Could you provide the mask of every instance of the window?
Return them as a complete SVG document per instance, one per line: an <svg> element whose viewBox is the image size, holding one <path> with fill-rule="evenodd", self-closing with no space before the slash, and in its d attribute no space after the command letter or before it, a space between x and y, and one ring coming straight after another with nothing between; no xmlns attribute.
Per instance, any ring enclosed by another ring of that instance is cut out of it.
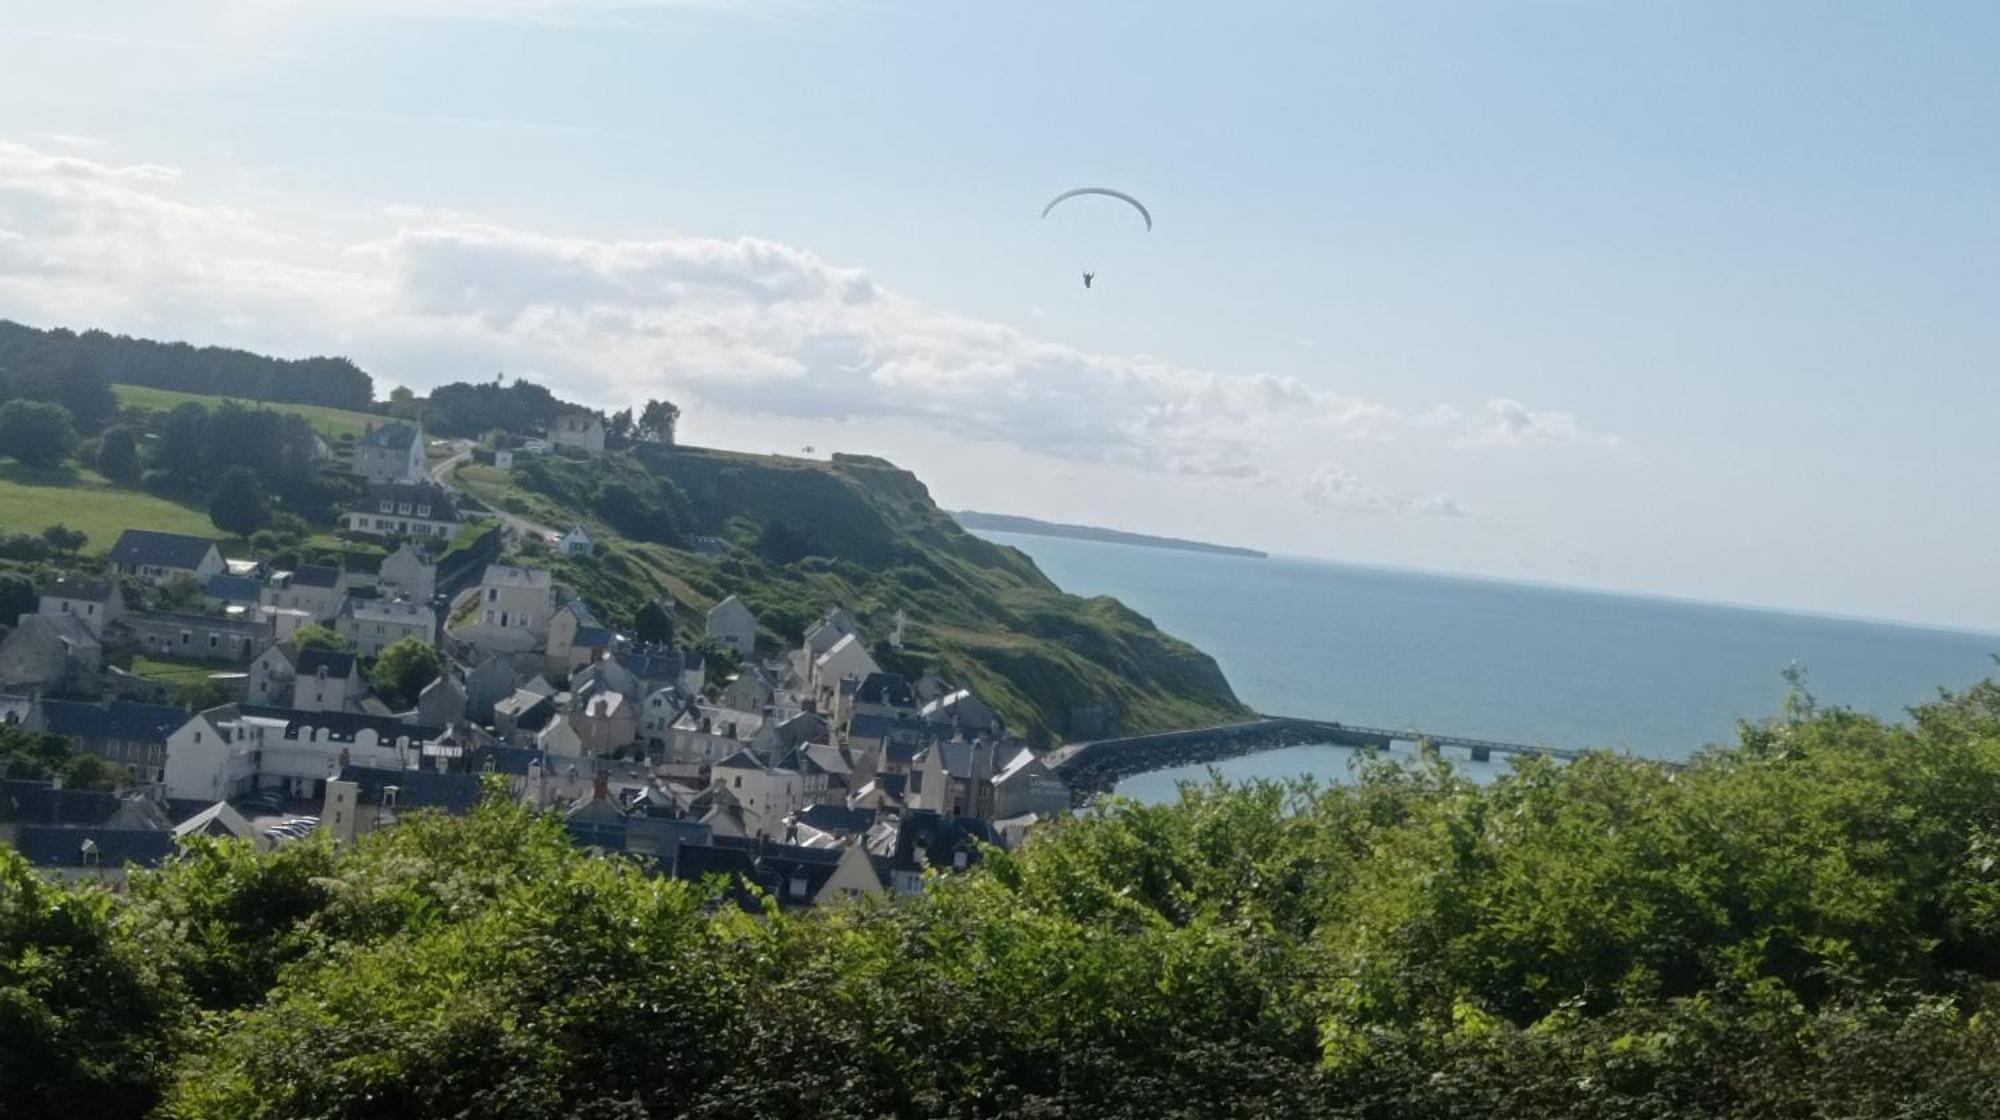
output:
<svg viewBox="0 0 2000 1120"><path fill-rule="evenodd" d="M61 613L67 614L70 613L70 604L66 600L60 603Z"/></svg>
<svg viewBox="0 0 2000 1120"><path fill-rule="evenodd" d="M405 502L397 504L397 513L401 516L407 516L411 514L412 510L411 503Z"/></svg>
<svg viewBox="0 0 2000 1120"><path fill-rule="evenodd" d="M498 597L498 588L489 588L487 596L489 602L496 602Z"/></svg>
<svg viewBox="0 0 2000 1120"><path fill-rule="evenodd" d="M416 508L416 515L420 517L428 517L430 514L430 506L427 504L419 504Z"/></svg>
<svg viewBox="0 0 2000 1120"><path fill-rule="evenodd" d="M734 788L741 788L741 777L737 775L734 779Z"/></svg>
<svg viewBox="0 0 2000 1120"><path fill-rule="evenodd" d="M393 512L394 504L391 500L385 500L379 501L379 512L385 513L389 513Z"/></svg>
<svg viewBox="0 0 2000 1120"><path fill-rule="evenodd" d="M191 644L191 632L184 629L180 631L180 643L185 646Z"/></svg>
<svg viewBox="0 0 2000 1120"><path fill-rule="evenodd" d="M95 611L95 603L86 604L86 614L94 615Z"/></svg>
<svg viewBox="0 0 2000 1120"><path fill-rule="evenodd" d="M208 636L208 645L211 650L215 649L219 647L220 636L212 631Z"/></svg>
<svg viewBox="0 0 2000 1120"><path fill-rule="evenodd" d="M802 899L806 897L809 886L808 881L802 878L794 878L790 881L791 895L794 899Z"/></svg>

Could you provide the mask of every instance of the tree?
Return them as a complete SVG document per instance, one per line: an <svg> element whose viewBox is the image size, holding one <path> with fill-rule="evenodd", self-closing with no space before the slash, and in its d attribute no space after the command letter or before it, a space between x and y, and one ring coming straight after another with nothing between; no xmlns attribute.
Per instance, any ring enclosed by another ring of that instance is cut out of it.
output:
<svg viewBox="0 0 2000 1120"><path fill-rule="evenodd" d="M0 573L0 624L11 626L20 615L35 612L39 605L39 594L35 583L26 576L12 572Z"/></svg>
<svg viewBox="0 0 2000 1120"><path fill-rule="evenodd" d="M417 637L405 637L383 649L371 674L371 682L383 701L393 708L400 709L413 705L423 689L439 677L441 666L439 655L432 645Z"/></svg>
<svg viewBox="0 0 2000 1120"><path fill-rule="evenodd" d="M210 498L209 511L212 522L221 530L245 538L268 524L271 518L271 510L258 475L247 467L237 466L225 472Z"/></svg>
<svg viewBox="0 0 2000 1120"><path fill-rule="evenodd" d="M347 639L326 626L316 623L312 623L301 627L294 633L291 640L297 650L318 649L338 651L347 651L351 646Z"/></svg>
<svg viewBox="0 0 2000 1120"><path fill-rule="evenodd" d="M209 676L183 682L175 687L172 694L174 704L195 711L202 711L228 702L229 698L226 688L219 682Z"/></svg>
<svg viewBox="0 0 2000 1120"><path fill-rule="evenodd" d="M675 635L674 618L658 600L650 600L637 611L634 623L635 638L642 643L671 644Z"/></svg>
<svg viewBox="0 0 2000 1120"><path fill-rule="evenodd" d="M677 406L666 400L648 400L644 406L637 421L637 437L643 440L672 445L675 441L675 428L682 412Z"/></svg>
<svg viewBox="0 0 2000 1120"><path fill-rule="evenodd" d="M132 429L122 424L107 429L101 438L95 465L99 473L114 481L129 485L137 482L141 474L141 465Z"/></svg>
<svg viewBox="0 0 2000 1120"><path fill-rule="evenodd" d="M45 468L57 466L67 458L77 444L77 435L69 411L57 404L17 399L0 406L0 454L7 454L26 466Z"/></svg>
<svg viewBox="0 0 2000 1120"><path fill-rule="evenodd" d="M70 529L61 522L43 529L42 537L53 549L60 553L73 554L80 551L88 542L88 535L81 531Z"/></svg>

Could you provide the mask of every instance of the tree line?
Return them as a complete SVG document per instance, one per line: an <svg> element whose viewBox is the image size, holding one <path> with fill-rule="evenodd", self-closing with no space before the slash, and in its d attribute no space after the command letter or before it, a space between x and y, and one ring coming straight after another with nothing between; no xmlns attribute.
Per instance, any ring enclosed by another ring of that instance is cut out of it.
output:
<svg viewBox="0 0 2000 1120"><path fill-rule="evenodd" d="M1567 766L1533 762L1483 786L1438 763L1369 766L1353 783L1189 787L1168 806L1113 801L907 900L745 914L714 885L658 879L636 860L579 851L559 820L494 796L466 819L417 814L342 851L311 842L260 855L241 844L200 840L169 870L137 877L125 898L41 883L13 856L0 857L0 1098L26 1115L97 1117L999 1117L1684 1118L1987 1117L2000 1113L2000 688L1986 684L1919 709L1907 727L1800 703L1679 769L1601 754Z"/></svg>
<svg viewBox="0 0 2000 1120"><path fill-rule="evenodd" d="M77 332L62 328L43 330L0 319L0 366L17 376L61 382L81 376L102 384L121 383L201 394L369 410L374 406L373 378L346 358L326 357L280 359L231 348L149 340L93 330ZM116 408L114 400L97 416L62 400L86 432L106 424Z"/></svg>

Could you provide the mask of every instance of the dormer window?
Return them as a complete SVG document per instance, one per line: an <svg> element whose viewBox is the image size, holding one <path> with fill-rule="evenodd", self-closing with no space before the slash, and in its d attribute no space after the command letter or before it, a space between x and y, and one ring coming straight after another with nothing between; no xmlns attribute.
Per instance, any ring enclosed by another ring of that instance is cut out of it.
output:
<svg viewBox="0 0 2000 1120"><path fill-rule="evenodd" d="M405 502L398 504L397 512L399 516L409 516L413 508L410 503Z"/></svg>
<svg viewBox="0 0 2000 1120"><path fill-rule="evenodd" d="M416 515L420 517L428 517L430 514L430 506L427 504L418 504L416 508Z"/></svg>
<svg viewBox="0 0 2000 1120"><path fill-rule="evenodd" d="M394 509L394 503L390 500L383 500L379 502L379 512L386 513L392 513Z"/></svg>

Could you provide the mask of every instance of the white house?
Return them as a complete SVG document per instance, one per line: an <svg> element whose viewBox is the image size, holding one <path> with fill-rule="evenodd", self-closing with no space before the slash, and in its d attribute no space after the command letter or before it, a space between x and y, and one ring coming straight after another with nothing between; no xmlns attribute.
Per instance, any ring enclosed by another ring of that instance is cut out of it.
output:
<svg viewBox="0 0 2000 1120"><path fill-rule="evenodd" d="M577 448L593 455L603 454L605 447L606 432L601 418L593 413L577 411L558 416L549 426L549 441L553 446Z"/></svg>
<svg viewBox="0 0 2000 1120"><path fill-rule="evenodd" d="M856 635L848 634L843 636L826 652L813 660L811 682L816 692L834 689L842 679L850 678L861 681L880 671L880 667Z"/></svg>
<svg viewBox="0 0 2000 1120"><path fill-rule="evenodd" d="M350 598L342 609L335 625L336 631L348 639L359 654L366 657L378 657L384 648L404 638L415 638L426 644L433 644L436 636L436 613L423 603L399 601L365 600Z"/></svg>
<svg viewBox="0 0 2000 1120"><path fill-rule="evenodd" d="M524 652L543 646L555 608L552 578L548 570L495 564L486 568L479 586L471 594L477 597L467 622L452 627L456 635L490 652Z"/></svg>
<svg viewBox="0 0 2000 1120"><path fill-rule="evenodd" d="M290 708L303 712L343 712L357 709L364 691L356 656L352 653L314 648L300 651L296 655Z"/></svg>
<svg viewBox="0 0 2000 1120"><path fill-rule="evenodd" d="M450 493L436 484L426 481L377 483L342 515L342 526L351 532L385 536L393 535L449 540L455 537L462 527L456 504Z"/></svg>
<svg viewBox="0 0 2000 1120"><path fill-rule="evenodd" d="M51 582L40 594L38 613L45 615L71 615L95 636L101 638L105 625L124 617L125 607L122 591L114 581L62 576Z"/></svg>
<svg viewBox="0 0 2000 1120"><path fill-rule="evenodd" d="M559 545L561 552L570 556L589 556L594 554L595 541L580 524L571 528L560 540Z"/></svg>
<svg viewBox="0 0 2000 1120"><path fill-rule="evenodd" d="M371 429L356 442L353 454L352 472L374 483L417 483L425 477L425 460L421 424L387 423Z"/></svg>
<svg viewBox="0 0 2000 1120"><path fill-rule="evenodd" d="M636 740L638 719L637 706L624 695L609 690L597 692L586 699L566 717L588 755L607 755L630 745Z"/></svg>
<svg viewBox="0 0 2000 1120"><path fill-rule="evenodd" d="M205 584L210 577L228 568L214 540L186 535L138 529L125 529L106 558L122 573L137 576L155 583L163 583L177 575L188 575L198 584Z"/></svg>
<svg viewBox="0 0 2000 1120"><path fill-rule="evenodd" d="M741 750L714 765L712 772L713 784L723 787L754 819L756 833L768 839L782 839L785 829L784 818L808 804L802 775L796 770L766 766L746 750Z"/></svg>
<svg viewBox="0 0 2000 1120"><path fill-rule="evenodd" d="M426 556L406 541L384 560L379 569L378 582L384 593L418 602L428 602L436 592L436 569Z"/></svg>
<svg viewBox="0 0 2000 1120"><path fill-rule="evenodd" d="M294 797L322 799L326 782L348 764L403 769L421 757L422 744L439 736L438 729L405 725L391 719L332 712L310 713L244 705L226 705L197 713L168 737L165 786L168 797L215 801L262 789L274 789Z"/></svg>
<svg viewBox="0 0 2000 1120"><path fill-rule="evenodd" d="M749 659L754 651L759 623L757 617L737 595L730 595L710 610L706 621L705 636L716 640L745 660Z"/></svg>
<svg viewBox="0 0 2000 1120"><path fill-rule="evenodd" d="M247 692L249 702L256 705L283 705L290 702L296 669L297 652L288 641L281 641L265 650L250 664Z"/></svg>

